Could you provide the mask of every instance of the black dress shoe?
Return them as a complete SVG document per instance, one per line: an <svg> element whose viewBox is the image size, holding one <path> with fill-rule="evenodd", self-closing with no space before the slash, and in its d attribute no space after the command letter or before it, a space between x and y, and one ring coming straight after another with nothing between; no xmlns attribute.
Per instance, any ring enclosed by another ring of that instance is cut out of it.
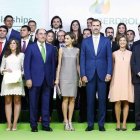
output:
<svg viewBox="0 0 140 140"><path fill-rule="evenodd" d="M116 128L116 131L120 131L120 128Z"/></svg>
<svg viewBox="0 0 140 140"><path fill-rule="evenodd" d="M52 128L48 127L47 127L42 126L42 130L47 131L51 131L49 132L53 131Z"/></svg>
<svg viewBox="0 0 140 140"><path fill-rule="evenodd" d="M133 131L139 131L140 129L140 127L136 126L136 127L131 130Z"/></svg>
<svg viewBox="0 0 140 140"><path fill-rule="evenodd" d="M99 131L106 131L104 127L105 126L99 126Z"/></svg>
<svg viewBox="0 0 140 140"><path fill-rule="evenodd" d="M122 128L122 131L126 131L127 129L126 128Z"/></svg>
<svg viewBox="0 0 140 140"><path fill-rule="evenodd" d="M92 131L93 129L93 127L89 126L88 126L85 131Z"/></svg>
<svg viewBox="0 0 140 140"><path fill-rule="evenodd" d="M37 127L32 127L31 132L38 132L38 131Z"/></svg>

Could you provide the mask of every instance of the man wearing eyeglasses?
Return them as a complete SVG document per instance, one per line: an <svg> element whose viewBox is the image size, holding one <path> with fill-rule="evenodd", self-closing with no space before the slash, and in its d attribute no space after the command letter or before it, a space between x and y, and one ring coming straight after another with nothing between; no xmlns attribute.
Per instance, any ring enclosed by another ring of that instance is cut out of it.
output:
<svg viewBox="0 0 140 140"><path fill-rule="evenodd" d="M113 41L114 33L114 29L112 27L108 27L105 29L106 37L110 38L112 50L112 52L117 51L119 48L116 42Z"/></svg>
<svg viewBox="0 0 140 140"><path fill-rule="evenodd" d="M12 28L13 24L13 20L14 21L12 16L11 15L7 15L4 19L4 23L7 27L8 28L8 32L7 37L6 36L7 41L11 39L12 38L14 38L20 41L21 39L20 33Z"/></svg>

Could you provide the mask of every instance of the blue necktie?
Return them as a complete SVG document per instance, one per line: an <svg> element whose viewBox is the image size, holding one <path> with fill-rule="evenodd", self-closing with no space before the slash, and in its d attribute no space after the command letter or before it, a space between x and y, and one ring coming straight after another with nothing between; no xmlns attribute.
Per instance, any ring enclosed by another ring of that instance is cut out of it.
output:
<svg viewBox="0 0 140 140"><path fill-rule="evenodd" d="M132 45L133 44L129 44L129 49L131 52Z"/></svg>
<svg viewBox="0 0 140 140"><path fill-rule="evenodd" d="M7 41L9 41L10 33L9 29L8 32L6 39L7 37Z"/></svg>

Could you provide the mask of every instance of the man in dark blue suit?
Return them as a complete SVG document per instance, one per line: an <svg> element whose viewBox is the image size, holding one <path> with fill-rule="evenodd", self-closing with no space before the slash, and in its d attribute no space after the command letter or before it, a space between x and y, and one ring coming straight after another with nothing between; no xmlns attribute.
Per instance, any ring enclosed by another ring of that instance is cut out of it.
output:
<svg viewBox="0 0 140 140"><path fill-rule="evenodd" d="M104 125L105 121L106 109L106 89L107 83L105 82L109 82L111 80L112 70L112 53L110 39L107 38L101 35L100 36L101 23L98 19L94 19L92 23L92 29L93 35L83 40L81 50L80 62L80 66L82 81L86 83L87 95L87 116L88 126L86 130L86 131L90 131L93 130L94 122L94 113L96 93L96 88L97 86L98 96L98 101L99 115L98 119L99 131L105 131Z"/></svg>
<svg viewBox="0 0 140 140"><path fill-rule="evenodd" d="M49 112L49 102L50 98L51 86L53 86L53 84L55 77L55 71L56 73L55 66L55 55L54 48L52 45L48 44L45 43L46 37L46 31L43 29L38 29L36 33L37 42L35 42L27 47L25 54L24 67L24 68L26 84L29 89L30 95L30 123L32 130L30 131L34 132L38 132L37 126L38 114L37 112L38 108L39 94L42 94L42 102L41 100L42 106L42 115L41 113L42 121L42 130L48 131L52 131L52 130L49 126L49 117L50 119Z"/></svg>
<svg viewBox="0 0 140 140"><path fill-rule="evenodd" d="M12 16L11 15L7 15L4 19L4 24L7 26L8 30L7 37L7 41L8 41L12 38L14 38L18 40L19 42L21 39L20 33L12 28L13 24L14 21Z"/></svg>
<svg viewBox="0 0 140 140"><path fill-rule="evenodd" d="M8 28L4 25L2 26L0 26L0 66L2 61L2 59L6 48L7 40L6 42L6 37L8 30ZM4 97L0 96L0 123L4 123L6 121L5 114L5 110L4 105L5 107L5 102ZM1 84L3 79L3 75L0 74L0 93L1 91Z"/></svg>

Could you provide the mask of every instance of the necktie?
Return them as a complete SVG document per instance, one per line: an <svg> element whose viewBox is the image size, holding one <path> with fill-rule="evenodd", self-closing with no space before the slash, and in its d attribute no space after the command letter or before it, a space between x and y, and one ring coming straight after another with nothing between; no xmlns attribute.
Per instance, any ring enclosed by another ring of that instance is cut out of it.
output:
<svg viewBox="0 0 140 140"><path fill-rule="evenodd" d="M45 64L46 58L44 46L43 44L39 45L42 47L41 50L41 54L44 61Z"/></svg>
<svg viewBox="0 0 140 140"><path fill-rule="evenodd" d="M10 34L10 30L8 30L8 33L6 39L7 37L7 41L9 41Z"/></svg>
<svg viewBox="0 0 140 140"><path fill-rule="evenodd" d="M98 37L95 36L94 39L94 45L95 55L97 55L97 51L98 47L97 40Z"/></svg>
<svg viewBox="0 0 140 140"><path fill-rule="evenodd" d="M55 41L57 38L57 31L55 31Z"/></svg>
<svg viewBox="0 0 140 140"><path fill-rule="evenodd" d="M33 41L33 35L30 35L30 41L34 42Z"/></svg>
<svg viewBox="0 0 140 140"><path fill-rule="evenodd" d="M0 42L0 56L2 52L2 43L4 42Z"/></svg>
<svg viewBox="0 0 140 140"><path fill-rule="evenodd" d="M26 41L23 41L23 45L22 52L25 53L26 47Z"/></svg>
<svg viewBox="0 0 140 140"><path fill-rule="evenodd" d="M129 49L131 52L132 45L133 44L129 44Z"/></svg>

